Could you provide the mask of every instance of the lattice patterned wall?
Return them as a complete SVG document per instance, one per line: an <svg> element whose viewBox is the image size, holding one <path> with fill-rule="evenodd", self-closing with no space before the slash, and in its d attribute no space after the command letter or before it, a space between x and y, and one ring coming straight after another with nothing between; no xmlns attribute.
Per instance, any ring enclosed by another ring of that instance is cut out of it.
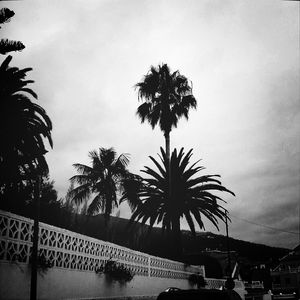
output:
<svg viewBox="0 0 300 300"><path fill-rule="evenodd" d="M86 271L94 271L105 263L106 260L112 259L124 264L136 275L144 276L185 279L192 273L201 273L204 277L204 267L192 266L187 266L181 263L152 256L113 244L95 239L66 230L42 223L40 223L39 240L39 253L45 257L54 267ZM29 259L31 254L33 231L33 220L6 212L0 210L0 260L5 261L17 261L23 263L29 263Z"/></svg>
<svg viewBox="0 0 300 300"><path fill-rule="evenodd" d="M225 286L226 279L221 279L205 278L205 280L207 284L207 288L212 289L219 289ZM236 280L234 280L235 284L235 289L244 289L244 285L242 281Z"/></svg>
<svg viewBox="0 0 300 300"><path fill-rule="evenodd" d="M214 279L206 278L205 280L207 284L207 287L211 289L219 289L224 286L225 286L225 281L227 280L219 279Z"/></svg>

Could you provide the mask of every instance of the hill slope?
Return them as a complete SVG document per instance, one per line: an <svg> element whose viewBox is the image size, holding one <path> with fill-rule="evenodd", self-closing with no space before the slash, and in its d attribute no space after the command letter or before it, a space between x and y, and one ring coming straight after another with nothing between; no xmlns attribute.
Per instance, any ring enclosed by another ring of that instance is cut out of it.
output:
<svg viewBox="0 0 300 300"><path fill-rule="evenodd" d="M128 230L128 220L123 218L111 217L106 230L103 215L98 215L91 217L85 217L79 216L81 221L78 221L78 231L84 234L100 239L105 240L136 250L148 253L154 255L168 258L167 245L166 239L161 229L155 227L149 232L149 226L136 223ZM261 244L252 243L232 238L229 241L231 251L235 251L241 259L251 263L272 261L276 261L280 258L288 253L288 249L272 247ZM216 234L209 232L203 232L197 233L197 237L193 237L189 231L182 231L183 236L184 254L195 254L211 250L227 251L227 245L226 236Z"/></svg>

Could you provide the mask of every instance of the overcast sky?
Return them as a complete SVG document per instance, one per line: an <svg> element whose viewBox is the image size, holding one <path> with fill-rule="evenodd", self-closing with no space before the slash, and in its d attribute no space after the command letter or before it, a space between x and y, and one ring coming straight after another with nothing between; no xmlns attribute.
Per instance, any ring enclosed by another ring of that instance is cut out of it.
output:
<svg viewBox="0 0 300 300"><path fill-rule="evenodd" d="M89 163L88 152L99 147L114 147L118 153L131 153L131 162L128 168L133 172L138 172L146 165L151 165L148 155L156 156L160 146L164 146L164 138L159 129L152 130L148 124L141 124L135 113L139 103L133 86L142 79L152 65L167 63L173 71L178 70L193 82L193 92L198 102L198 110L190 112L190 121L180 120L178 128L171 132L171 147L194 149L193 161L200 159L206 174L221 174L223 185L235 192L236 196L223 195L228 202L227 208L232 216L230 235L235 238L276 246L293 247L298 243L298 235L273 230L245 222L240 219L291 232L298 233L300 194L300 113L299 78L299 1L261 0L257 1L191 0L180 1L110 0L65 0L37 1L1 2L16 12L15 17L1 29L2 36L22 41L26 46L26 50L15 54L11 66L34 67L29 77L36 82L31 86L39 94L39 104L45 108L52 120L54 147L46 156L50 169L50 174L61 197L65 196L69 184L68 179L75 174L73 163ZM120 207L122 217L130 217L130 212L125 204ZM207 230L217 231L208 223ZM223 224L219 233L225 233Z"/></svg>

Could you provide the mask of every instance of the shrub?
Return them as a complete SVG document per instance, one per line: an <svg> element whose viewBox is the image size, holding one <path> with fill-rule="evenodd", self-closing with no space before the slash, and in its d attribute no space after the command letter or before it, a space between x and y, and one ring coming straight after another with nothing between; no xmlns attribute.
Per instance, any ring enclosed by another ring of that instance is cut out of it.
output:
<svg viewBox="0 0 300 300"><path fill-rule="evenodd" d="M104 265L97 269L96 268L96 273L103 273L108 276L113 280L117 281L121 283L125 283L130 281L132 280L134 275L132 271L129 270L124 264L111 260L107 260Z"/></svg>
<svg viewBox="0 0 300 300"><path fill-rule="evenodd" d="M203 276L198 274L191 274L188 279L191 285L197 285L198 288L205 287L207 284Z"/></svg>

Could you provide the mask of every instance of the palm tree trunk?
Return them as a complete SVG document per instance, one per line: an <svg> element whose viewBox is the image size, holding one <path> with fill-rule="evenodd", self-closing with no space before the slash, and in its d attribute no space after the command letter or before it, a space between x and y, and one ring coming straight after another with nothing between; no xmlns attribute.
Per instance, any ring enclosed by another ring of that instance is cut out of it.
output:
<svg viewBox="0 0 300 300"><path fill-rule="evenodd" d="M170 244L172 248L172 254L171 254L174 258L175 259L181 258L183 253L182 244L180 225L180 216L175 215L173 218L172 223L171 242ZM169 186L168 191L169 201L172 201L172 190L171 169L170 148L170 131L164 134L165 138L166 151L166 155L168 166L168 182Z"/></svg>
<svg viewBox="0 0 300 300"><path fill-rule="evenodd" d="M31 279L30 296L30 300L36 300L37 298L37 280L38 250L39 228L39 223L40 195L40 180L39 175L38 175L36 180L34 194L35 214L34 218L33 235L32 255L31 258Z"/></svg>
<svg viewBox="0 0 300 300"><path fill-rule="evenodd" d="M167 160L169 163L170 166L170 132L165 132L164 137L165 135L165 147Z"/></svg>
<svg viewBox="0 0 300 300"><path fill-rule="evenodd" d="M109 241L107 242L111 242L111 239L109 227L110 215L106 213L104 213L104 236L105 234L104 240Z"/></svg>
<svg viewBox="0 0 300 300"><path fill-rule="evenodd" d="M182 257L183 252L182 241L180 226L180 216L174 216L172 222L172 234L171 232L172 241L171 246L172 244L172 255L174 258L175 259L181 259Z"/></svg>
<svg viewBox="0 0 300 300"><path fill-rule="evenodd" d="M168 168L168 185L169 183L168 190L168 195L170 200L171 198L171 171L170 154L170 131L166 132L165 131L164 137L165 135L165 141L166 153Z"/></svg>

